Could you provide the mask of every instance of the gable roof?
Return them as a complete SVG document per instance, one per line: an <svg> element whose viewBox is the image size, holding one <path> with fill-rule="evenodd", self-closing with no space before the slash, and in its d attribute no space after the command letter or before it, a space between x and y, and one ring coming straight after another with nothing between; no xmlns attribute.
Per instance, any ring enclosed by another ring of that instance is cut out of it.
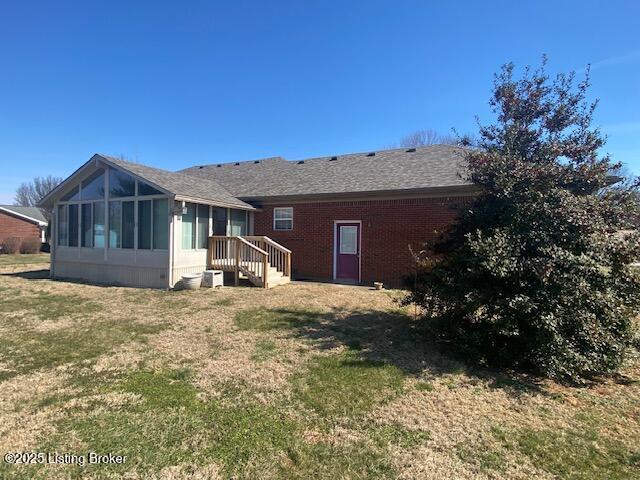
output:
<svg viewBox="0 0 640 480"><path fill-rule="evenodd" d="M230 207L248 210L256 210L254 207L234 196L218 182L214 179L204 179L178 172L173 172L140 164L101 154L95 154L86 162L40 201L39 205L46 205L71 182L79 179L81 173L93 162L101 162L125 171L134 176L169 194L175 195L176 200L197 201L224 207Z"/></svg>
<svg viewBox="0 0 640 480"><path fill-rule="evenodd" d="M214 178L199 178L179 172L172 172L104 155L97 154L101 159L135 175L148 182L179 197L190 199L199 199L225 206L253 210L254 207L235 197Z"/></svg>
<svg viewBox="0 0 640 480"><path fill-rule="evenodd" d="M0 205L0 211L4 211L15 215L24 219L40 225L44 226L48 224L46 217L40 209L36 207L32 207L9 205Z"/></svg>
<svg viewBox="0 0 640 480"><path fill-rule="evenodd" d="M356 194L415 193L438 192L467 189L473 185L466 177L465 148L448 145L435 145L424 147L395 149L349 154L331 157L320 157L304 160L288 161L281 157L273 157L255 160L196 166L174 172L147 166L106 155L96 154L41 201L39 205L46 205L73 180L78 178L92 162L101 162L123 170L167 193L175 195L176 200L193 201L228 207L251 210L256 208L244 201L259 200L278 197L349 196Z"/></svg>
<svg viewBox="0 0 640 480"><path fill-rule="evenodd" d="M287 161L279 157L253 161L191 167L180 172L203 179L216 180L222 184L235 196L246 199L255 199L269 197L401 191L412 191L439 188L469 186L470 182L464 179L465 172L464 148L446 145L435 145L411 149L405 148L343 155L334 157L322 157L296 161Z"/></svg>

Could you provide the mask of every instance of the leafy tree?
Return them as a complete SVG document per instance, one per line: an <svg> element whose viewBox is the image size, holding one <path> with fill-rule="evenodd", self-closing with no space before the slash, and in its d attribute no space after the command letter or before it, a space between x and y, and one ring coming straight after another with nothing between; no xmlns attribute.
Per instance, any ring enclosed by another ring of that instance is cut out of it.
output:
<svg viewBox="0 0 640 480"><path fill-rule="evenodd" d="M514 64L506 64L496 76L490 104L497 118L494 124L480 126L477 148L467 150L468 178L484 192L461 211L459 223L424 253L417 255L417 274L410 282L411 292L407 300L422 306L431 329L485 364L526 368L548 376L574 380L618 370L633 342L633 321L640 303L640 281L629 266L640 254L640 236L632 230L630 219L638 217L637 182L613 188L610 172L621 168L606 155L598 155L606 140L597 128L590 126L597 103L586 101L590 75L576 85L573 73L548 77L544 58L540 69L526 69L521 79L514 79Z"/></svg>
<svg viewBox="0 0 640 480"><path fill-rule="evenodd" d="M23 183L17 188L14 201L15 205L34 207L38 204L41 199L58 185L62 182L62 178L49 175L46 177L35 177L32 181ZM49 221L51 219L51 212L44 210L45 215Z"/></svg>

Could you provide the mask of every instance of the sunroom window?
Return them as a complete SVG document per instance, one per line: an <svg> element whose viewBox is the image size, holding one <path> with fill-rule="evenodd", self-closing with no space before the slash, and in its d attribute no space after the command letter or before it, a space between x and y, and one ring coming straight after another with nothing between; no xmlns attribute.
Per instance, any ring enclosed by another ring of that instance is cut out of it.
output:
<svg viewBox="0 0 640 480"><path fill-rule="evenodd" d="M156 199L152 200L138 201L138 249L168 249L168 203L167 199Z"/></svg>
<svg viewBox="0 0 640 480"><path fill-rule="evenodd" d="M168 199L153 199L153 249L168 249L168 217L169 213L168 208Z"/></svg>
<svg viewBox="0 0 640 480"><path fill-rule="evenodd" d="M97 202L93 204L93 244L95 248L105 248L105 202Z"/></svg>
<svg viewBox="0 0 640 480"><path fill-rule="evenodd" d="M151 249L151 228L152 224L151 207L151 200L138 201L138 249Z"/></svg>
<svg viewBox="0 0 640 480"><path fill-rule="evenodd" d="M113 198L130 197L135 196L135 179L131 176L121 171L111 168L109 171L109 195Z"/></svg>
<svg viewBox="0 0 640 480"><path fill-rule="evenodd" d="M69 233L68 234L68 245L71 247L77 247L78 245L79 233L78 229L79 225L79 204L70 204L68 207Z"/></svg>
<svg viewBox="0 0 640 480"><path fill-rule="evenodd" d="M57 210L58 245L72 247L126 249L168 249L169 239L169 213L168 200L163 193L145 182L136 180L133 176L113 168L106 169L100 168L63 196ZM108 175L109 185L108 192L105 192L106 175ZM149 197L163 194L163 198Z"/></svg>
<svg viewBox="0 0 640 480"><path fill-rule="evenodd" d="M181 221L182 227L182 250L195 249L195 237L196 231L195 227L196 211L196 204L190 203L185 203L186 213L183 212Z"/></svg>
<svg viewBox="0 0 640 480"><path fill-rule="evenodd" d="M93 174L82 182L81 196L82 200L94 200L103 199L105 195L104 180L104 169L99 169Z"/></svg>
<svg viewBox="0 0 640 480"><path fill-rule="evenodd" d="M199 204L197 212L197 226L198 230L197 235L198 248L202 249L206 249L208 246L209 218L209 206Z"/></svg>
<svg viewBox="0 0 640 480"><path fill-rule="evenodd" d="M62 201L70 201L79 200L80 196L79 192L79 188L80 187L76 186L61 198Z"/></svg>
<svg viewBox="0 0 640 480"><path fill-rule="evenodd" d="M91 248L93 245L93 241L92 208L92 203L86 203L81 205L81 246L87 248Z"/></svg>
<svg viewBox="0 0 640 480"><path fill-rule="evenodd" d="M153 187L146 183L141 181L138 181L138 195L140 196L155 195L162 195L162 192Z"/></svg>
<svg viewBox="0 0 640 480"><path fill-rule="evenodd" d="M60 205L58 208L58 244L62 246L68 246L68 228L67 209L67 205Z"/></svg>

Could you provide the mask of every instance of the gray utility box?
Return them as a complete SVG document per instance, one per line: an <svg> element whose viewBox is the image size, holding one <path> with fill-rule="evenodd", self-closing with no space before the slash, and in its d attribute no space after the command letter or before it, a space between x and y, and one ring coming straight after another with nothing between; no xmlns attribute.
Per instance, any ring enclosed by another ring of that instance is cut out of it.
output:
<svg viewBox="0 0 640 480"><path fill-rule="evenodd" d="M202 286L211 288L218 287L223 287L223 270L205 270L203 273L202 282Z"/></svg>

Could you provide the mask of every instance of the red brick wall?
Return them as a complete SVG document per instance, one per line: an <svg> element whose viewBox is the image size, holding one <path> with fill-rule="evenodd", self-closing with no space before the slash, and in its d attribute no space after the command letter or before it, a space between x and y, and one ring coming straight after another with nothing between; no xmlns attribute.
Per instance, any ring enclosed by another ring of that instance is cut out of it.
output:
<svg viewBox="0 0 640 480"><path fill-rule="evenodd" d="M18 217L9 214L3 211L0 211L0 241L8 237L17 237L26 238L31 237L40 238L40 231L39 226Z"/></svg>
<svg viewBox="0 0 640 480"><path fill-rule="evenodd" d="M455 220L459 206L470 201L470 197L444 197L440 198L425 198L293 204L263 205L263 211L255 213L255 235L267 235L293 251L292 265L295 276L330 280L333 276L334 220L361 220L362 226L361 276L363 284L370 284L374 281L381 281L391 285L400 285L402 276L410 272L412 262L408 245L418 249L427 240L435 238L435 230L442 231ZM293 207L293 231L273 231L273 207Z"/></svg>

